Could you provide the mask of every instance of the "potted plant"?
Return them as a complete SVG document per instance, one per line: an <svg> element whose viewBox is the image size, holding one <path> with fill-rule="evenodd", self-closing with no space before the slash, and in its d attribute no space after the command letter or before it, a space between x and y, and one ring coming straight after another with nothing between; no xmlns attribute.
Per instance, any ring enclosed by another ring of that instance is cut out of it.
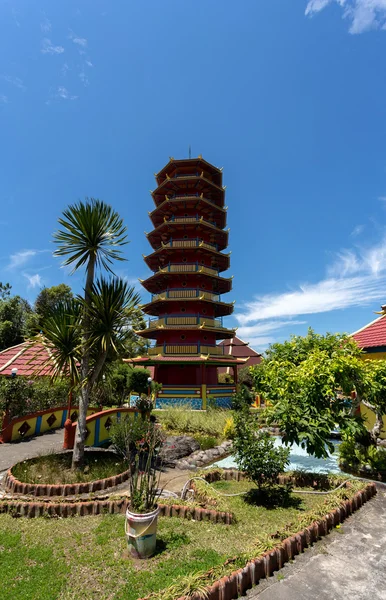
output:
<svg viewBox="0 0 386 600"><path fill-rule="evenodd" d="M128 461L130 473L129 485L130 489L130 503L126 511L125 532L130 553L137 558L148 558L154 554L156 545L157 524L159 509L157 502L162 491L159 487L160 474L159 463L159 456L164 440L163 434L158 425L148 420L128 418L115 425L111 433L112 440L118 452L124 456Z"/></svg>

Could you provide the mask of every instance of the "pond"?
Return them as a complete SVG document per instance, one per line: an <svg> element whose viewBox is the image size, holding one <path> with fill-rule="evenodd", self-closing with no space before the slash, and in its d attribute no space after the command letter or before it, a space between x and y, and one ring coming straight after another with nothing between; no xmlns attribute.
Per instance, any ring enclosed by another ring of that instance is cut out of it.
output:
<svg viewBox="0 0 386 600"><path fill-rule="evenodd" d="M338 474L342 473L338 465L338 448L341 441L333 440L334 448L334 452L325 459L319 459L308 454L307 451L296 444L290 445L290 463L286 470L303 470L308 472L325 473L333 473ZM216 462L213 466L217 466L223 468L237 468L237 466L232 455ZM284 446L280 437L275 437L275 444L276 447Z"/></svg>

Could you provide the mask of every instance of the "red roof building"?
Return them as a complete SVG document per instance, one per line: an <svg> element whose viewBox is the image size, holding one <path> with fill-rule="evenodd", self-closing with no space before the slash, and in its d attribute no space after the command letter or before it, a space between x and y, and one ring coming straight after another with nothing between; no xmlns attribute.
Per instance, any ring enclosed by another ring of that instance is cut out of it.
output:
<svg viewBox="0 0 386 600"><path fill-rule="evenodd" d="M223 340L219 345L224 347L224 354L234 356L232 357L240 358L245 360L244 364L238 366L238 370L239 370L245 367L249 367L260 363L262 359L261 355L253 349L249 347L249 343L242 340L236 336L232 338L227 340ZM230 373L229 367L223 367L218 370L220 374L221 373Z"/></svg>
<svg viewBox="0 0 386 600"><path fill-rule="evenodd" d="M386 358L386 305L382 305L382 311L379 317L354 333L352 335L360 347L365 351L369 358Z"/></svg>
<svg viewBox="0 0 386 600"><path fill-rule="evenodd" d="M47 362L51 357L47 349L41 344L32 344L26 341L18 345L6 349L0 352L0 375L10 376L13 369L17 369L17 376L25 376L32 377L36 375L43 376L47 376L51 375L51 367L45 366Z"/></svg>

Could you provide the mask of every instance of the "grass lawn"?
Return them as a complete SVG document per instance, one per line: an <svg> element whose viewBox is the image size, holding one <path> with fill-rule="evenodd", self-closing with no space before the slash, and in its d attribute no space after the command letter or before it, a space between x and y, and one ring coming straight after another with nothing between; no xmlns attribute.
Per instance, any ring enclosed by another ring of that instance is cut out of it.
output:
<svg viewBox="0 0 386 600"><path fill-rule="evenodd" d="M299 524L308 518L310 523L314 517L306 511L322 510L327 513L332 507L330 502L338 502L343 491L338 493L334 501L331 496L299 495L300 506L295 507L270 509L247 504L242 497L221 499L221 508L226 507L236 515L237 523L229 526L207 522L196 522L174 518L161 518L159 522L157 555L147 561L136 561L127 557L123 515L106 515L60 519L41 518L27 519L0 514L0 560L2 584L1 589L2 600L62 600L95 599L134 600L175 584L178 579L194 572L206 571L214 566L223 564L226 559L245 553L258 556L258 541L287 527L289 534L299 530ZM248 490L251 486L249 482L219 481L213 487L226 493ZM357 489L364 484L358 482L353 484ZM212 490L210 495L215 497L216 493Z"/></svg>

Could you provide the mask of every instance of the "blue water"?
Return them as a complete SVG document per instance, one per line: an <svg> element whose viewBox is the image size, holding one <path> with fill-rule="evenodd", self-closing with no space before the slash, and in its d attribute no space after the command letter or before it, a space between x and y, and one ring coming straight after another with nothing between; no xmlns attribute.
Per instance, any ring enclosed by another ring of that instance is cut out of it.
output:
<svg viewBox="0 0 386 600"><path fill-rule="evenodd" d="M286 470L301 470L309 472L324 473L333 473L338 474L342 473L338 465L338 447L340 443L339 441L333 441L334 447L335 447L334 452L325 459L319 459L309 455L306 451L296 444L290 445L290 463ZM217 466L223 468L237 468L237 466L232 455L231 455L215 463L210 466ZM276 447L284 446L280 437L275 437L275 444Z"/></svg>

